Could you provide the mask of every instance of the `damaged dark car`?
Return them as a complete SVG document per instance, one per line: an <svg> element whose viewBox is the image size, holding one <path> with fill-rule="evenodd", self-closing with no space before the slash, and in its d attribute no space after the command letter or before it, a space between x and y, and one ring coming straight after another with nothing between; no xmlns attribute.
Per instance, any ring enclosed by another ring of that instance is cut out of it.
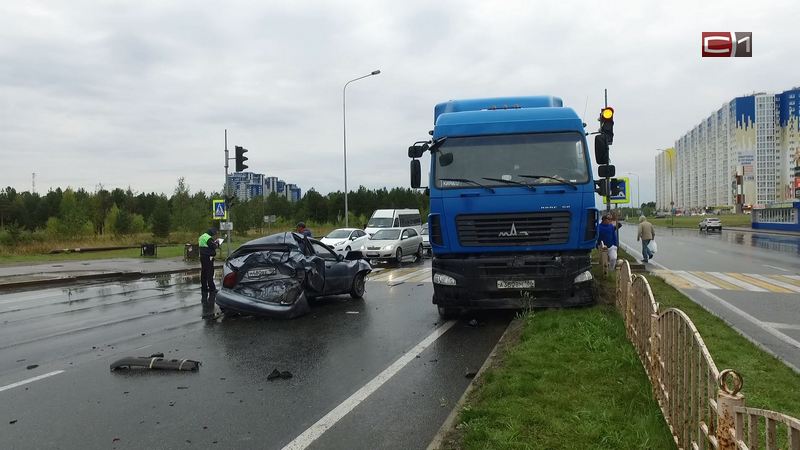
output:
<svg viewBox="0 0 800 450"><path fill-rule="evenodd" d="M350 252L347 256L338 255L320 242L293 232L285 232L271 235L247 242L231 254L224 265L222 288L216 295L216 302L222 311L285 318L294 318L309 312L309 300L319 297L349 293L352 298L362 298L365 292L366 276L372 269L369 263L363 259L360 252Z"/></svg>

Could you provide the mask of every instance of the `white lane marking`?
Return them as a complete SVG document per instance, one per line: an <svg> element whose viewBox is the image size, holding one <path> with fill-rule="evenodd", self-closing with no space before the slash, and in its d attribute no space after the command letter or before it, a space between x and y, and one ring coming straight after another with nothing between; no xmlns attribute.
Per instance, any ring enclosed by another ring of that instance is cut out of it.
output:
<svg viewBox="0 0 800 450"><path fill-rule="evenodd" d="M457 322L452 320L445 323L434 331L422 341L403 355L392 364L310 427L283 448L283 450L302 450L309 446L329 429L371 395L434 342L452 327Z"/></svg>
<svg viewBox="0 0 800 450"><path fill-rule="evenodd" d="M697 291L701 292L710 298L717 301L720 305L739 315L746 320L778 339L787 344L800 349L800 341L798 341L772 327L746 312L724 300L706 289L698 288ZM750 337L743 332L739 332L761 348L766 350L777 357L775 353L754 338ZM636 251L626 244L621 243L629 253L635 256L638 254L640 258L642 254ZM779 359L797 371L800 371L800 369L790 363L779 357ZM691 298L682 288L673 285L674 288ZM653 264L665 270L669 270L664 266L654 262ZM800 276L792 277L800 280ZM711 272L717 277L717 273ZM667 279L667 284L671 284ZM729 323L729 321L722 319Z"/></svg>
<svg viewBox="0 0 800 450"><path fill-rule="evenodd" d="M752 292L770 292L765 289L751 284L739 279L735 278L723 273L717 272L707 272L714 276L737 286L745 289Z"/></svg>
<svg viewBox="0 0 800 450"><path fill-rule="evenodd" d="M747 273L746 275L763 281L782 288L795 292L800 293L800 287L794 286L794 285L777 280L758 274L753 274Z"/></svg>
<svg viewBox="0 0 800 450"><path fill-rule="evenodd" d="M770 326L774 328L783 329L800 330L800 325L796 324L779 323L773 322L764 322L764 324Z"/></svg>
<svg viewBox="0 0 800 450"><path fill-rule="evenodd" d="M53 376L64 372L64 370L58 370L23 380L4 386L0 387L0 392L7 390L27 384L33 382Z"/></svg>
<svg viewBox="0 0 800 450"><path fill-rule="evenodd" d="M783 275L785 276L796 280L800 280L800 276L796 275Z"/></svg>
<svg viewBox="0 0 800 450"><path fill-rule="evenodd" d="M394 286L402 283L409 279L420 275L424 273L431 272L433 268L424 268L396 278L392 278L391 280L387 281L387 286Z"/></svg>
<svg viewBox="0 0 800 450"><path fill-rule="evenodd" d="M780 267L769 265L764 264L763 266L769 268L780 270L786 272L791 272L788 270Z"/></svg>
<svg viewBox="0 0 800 450"><path fill-rule="evenodd" d="M673 271L673 275L674 274L680 277L701 288L712 289L720 289L722 288L685 271Z"/></svg>

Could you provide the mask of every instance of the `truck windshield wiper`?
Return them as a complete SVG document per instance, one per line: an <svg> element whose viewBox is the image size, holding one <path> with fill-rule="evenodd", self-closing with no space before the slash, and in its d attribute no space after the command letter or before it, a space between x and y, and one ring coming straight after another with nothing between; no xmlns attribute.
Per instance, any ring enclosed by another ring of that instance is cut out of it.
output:
<svg viewBox="0 0 800 450"><path fill-rule="evenodd" d="M574 190L578 190L577 186L573 183L562 179L550 176L542 175L517 175L523 178L540 179L545 178L543 179L548 179L556 181L560 183L568 185L574 189Z"/></svg>
<svg viewBox="0 0 800 450"><path fill-rule="evenodd" d="M494 189L488 186L482 184L476 181L464 178L439 178L439 181L452 181L456 182L469 183L483 188L486 189L492 193L496 193Z"/></svg>
<svg viewBox="0 0 800 450"><path fill-rule="evenodd" d="M486 177L482 177L484 180L500 182L508 184L513 184L527 187L528 188L533 191L537 190L536 189L535 186L529 183L511 180L509 180L498 178Z"/></svg>

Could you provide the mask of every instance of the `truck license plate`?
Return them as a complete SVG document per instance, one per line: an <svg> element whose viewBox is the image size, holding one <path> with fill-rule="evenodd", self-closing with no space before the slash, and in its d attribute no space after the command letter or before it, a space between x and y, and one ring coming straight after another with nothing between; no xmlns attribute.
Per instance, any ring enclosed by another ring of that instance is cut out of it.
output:
<svg viewBox="0 0 800 450"><path fill-rule="evenodd" d="M535 280L497 280L497 289L531 289L535 287Z"/></svg>

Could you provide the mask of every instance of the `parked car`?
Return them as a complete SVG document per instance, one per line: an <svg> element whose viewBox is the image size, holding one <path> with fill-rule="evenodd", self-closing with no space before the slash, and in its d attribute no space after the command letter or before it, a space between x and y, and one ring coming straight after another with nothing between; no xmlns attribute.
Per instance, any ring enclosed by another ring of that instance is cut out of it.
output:
<svg viewBox="0 0 800 450"><path fill-rule="evenodd" d="M405 255L415 255L419 260L423 255L423 242L422 237L417 231L417 227L406 227L404 228L387 228L376 231L366 242L362 250L366 258L373 260L391 260L400 264Z"/></svg>
<svg viewBox="0 0 800 450"><path fill-rule="evenodd" d="M716 218L705 218L698 224L700 231L710 231L714 230L718 231L722 231L722 225L720 219Z"/></svg>
<svg viewBox="0 0 800 450"><path fill-rule="evenodd" d="M429 256L432 254L432 250L429 238L429 231L427 223L422 226L421 234L422 238L422 242L424 253Z"/></svg>
<svg viewBox="0 0 800 450"><path fill-rule="evenodd" d="M349 293L352 298L360 298L364 295L366 276L372 269L369 263L362 258L361 252L351 252L347 257L335 253L320 241L292 232L284 232L249 241L233 252L224 264L222 288L216 295L216 302L222 311L231 311L245 314L292 318L309 312L309 298Z"/></svg>
<svg viewBox="0 0 800 450"><path fill-rule="evenodd" d="M354 228L342 228L331 231L327 236L319 240L337 253L345 255L354 249L359 249L369 237L367 233L360 229Z"/></svg>

